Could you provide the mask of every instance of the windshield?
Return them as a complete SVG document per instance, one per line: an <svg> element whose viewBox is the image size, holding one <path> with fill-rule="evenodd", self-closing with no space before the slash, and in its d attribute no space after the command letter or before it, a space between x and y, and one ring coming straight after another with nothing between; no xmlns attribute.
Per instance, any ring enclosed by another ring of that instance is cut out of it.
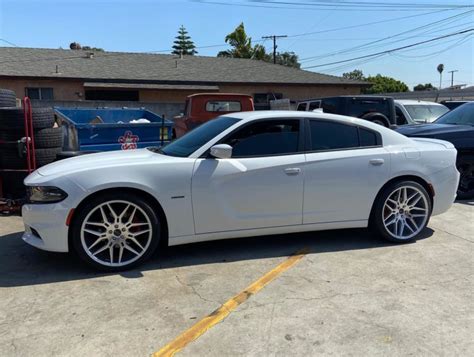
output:
<svg viewBox="0 0 474 357"><path fill-rule="evenodd" d="M437 124L445 124L468 125L474 125L474 103L467 103L458 107L447 113L434 122Z"/></svg>
<svg viewBox="0 0 474 357"><path fill-rule="evenodd" d="M431 122L450 110L446 107L441 105L421 105L404 105L411 118L416 121L427 122Z"/></svg>
<svg viewBox="0 0 474 357"><path fill-rule="evenodd" d="M185 135L168 144L159 150L160 153L171 156L183 157L187 157L208 142L217 135L227 129L240 120L232 117L219 117L209 121L199 126Z"/></svg>

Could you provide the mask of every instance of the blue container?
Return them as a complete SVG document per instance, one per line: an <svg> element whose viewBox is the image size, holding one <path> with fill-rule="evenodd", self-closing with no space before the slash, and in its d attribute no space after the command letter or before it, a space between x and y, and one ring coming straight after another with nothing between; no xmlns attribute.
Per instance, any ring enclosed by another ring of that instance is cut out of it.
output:
<svg viewBox="0 0 474 357"><path fill-rule="evenodd" d="M168 143L171 139L173 121L166 120L152 112L144 109L114 108L103 108L99 109L87 108L65 108L55 107L55 112L65 129L64 133L65 137L63 149L67 151L97 151L126 150L154 146L161 146L163 136L163 143ZM129 123L133 120L146 119L151 123Z"/></svg>

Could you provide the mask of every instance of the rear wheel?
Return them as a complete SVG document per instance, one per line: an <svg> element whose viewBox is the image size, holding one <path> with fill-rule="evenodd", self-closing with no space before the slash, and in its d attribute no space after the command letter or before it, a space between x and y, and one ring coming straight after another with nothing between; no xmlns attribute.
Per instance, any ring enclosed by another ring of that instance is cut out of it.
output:
<svg viewBox="0 0 474 357"><path fill-rule="evenodd" d="M101 195L87 203L77 214L72 224L72 242L75 250L83 261L97 269L109 271L118 271L125 270L142 263L150 257L158 246L160 235L160 222L154 211L148 203L139 197L132 194L120 194L114 193Z"/></svg>
<svg viewBox="0 0 474 357"><path fill-rule="evenodd" d="M457 199L469 199L474 198L474 155L461 155L457 161L457 168L460 173L460 180L457 192Z"/></svg>
<svg viewBox="0 0 474 357"><path fill-rule="evenodd" d="M374 231L390 241L401 243L415 240L425 228L429 220L431 213L431 200L427 192L422 185L412 181L404 181L396 183L390 185L383 190L378 197L373 210L370 225Z"/></svg>

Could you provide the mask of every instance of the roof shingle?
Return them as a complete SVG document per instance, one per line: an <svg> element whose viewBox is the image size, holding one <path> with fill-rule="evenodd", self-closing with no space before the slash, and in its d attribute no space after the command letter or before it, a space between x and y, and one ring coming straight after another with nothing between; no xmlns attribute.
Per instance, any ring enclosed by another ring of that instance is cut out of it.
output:
<svg viewBox="0 0 474 357"><path fill-rule="evenodd" d="M86 55L91 51L75 50L48 49L7 47L0 47L0 76L82 79L86 80L133 81L156 83L221 83L316 84L356 85L363 86L365 82L349 80L344 78L291 68L261 61L245 59L196 56L185 56L181 59L173 55L142 53L110 52L95 52L92 59Z"/></svg>

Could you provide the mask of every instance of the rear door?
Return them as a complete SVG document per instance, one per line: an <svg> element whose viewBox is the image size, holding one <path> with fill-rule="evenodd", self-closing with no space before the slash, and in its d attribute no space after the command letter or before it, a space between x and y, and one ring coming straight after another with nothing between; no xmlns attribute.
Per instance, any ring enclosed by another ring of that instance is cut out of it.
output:
<svg viewBox="0 0 474 357"><path fill-rule="evenodd" d="M303 224L331 222L367 220L372 204L378 191L387 180L389 175L390 161L390 154L382 147L381 137L377 132L347 123L322 120L307 120L308 150L306 154Z"/></svg>

